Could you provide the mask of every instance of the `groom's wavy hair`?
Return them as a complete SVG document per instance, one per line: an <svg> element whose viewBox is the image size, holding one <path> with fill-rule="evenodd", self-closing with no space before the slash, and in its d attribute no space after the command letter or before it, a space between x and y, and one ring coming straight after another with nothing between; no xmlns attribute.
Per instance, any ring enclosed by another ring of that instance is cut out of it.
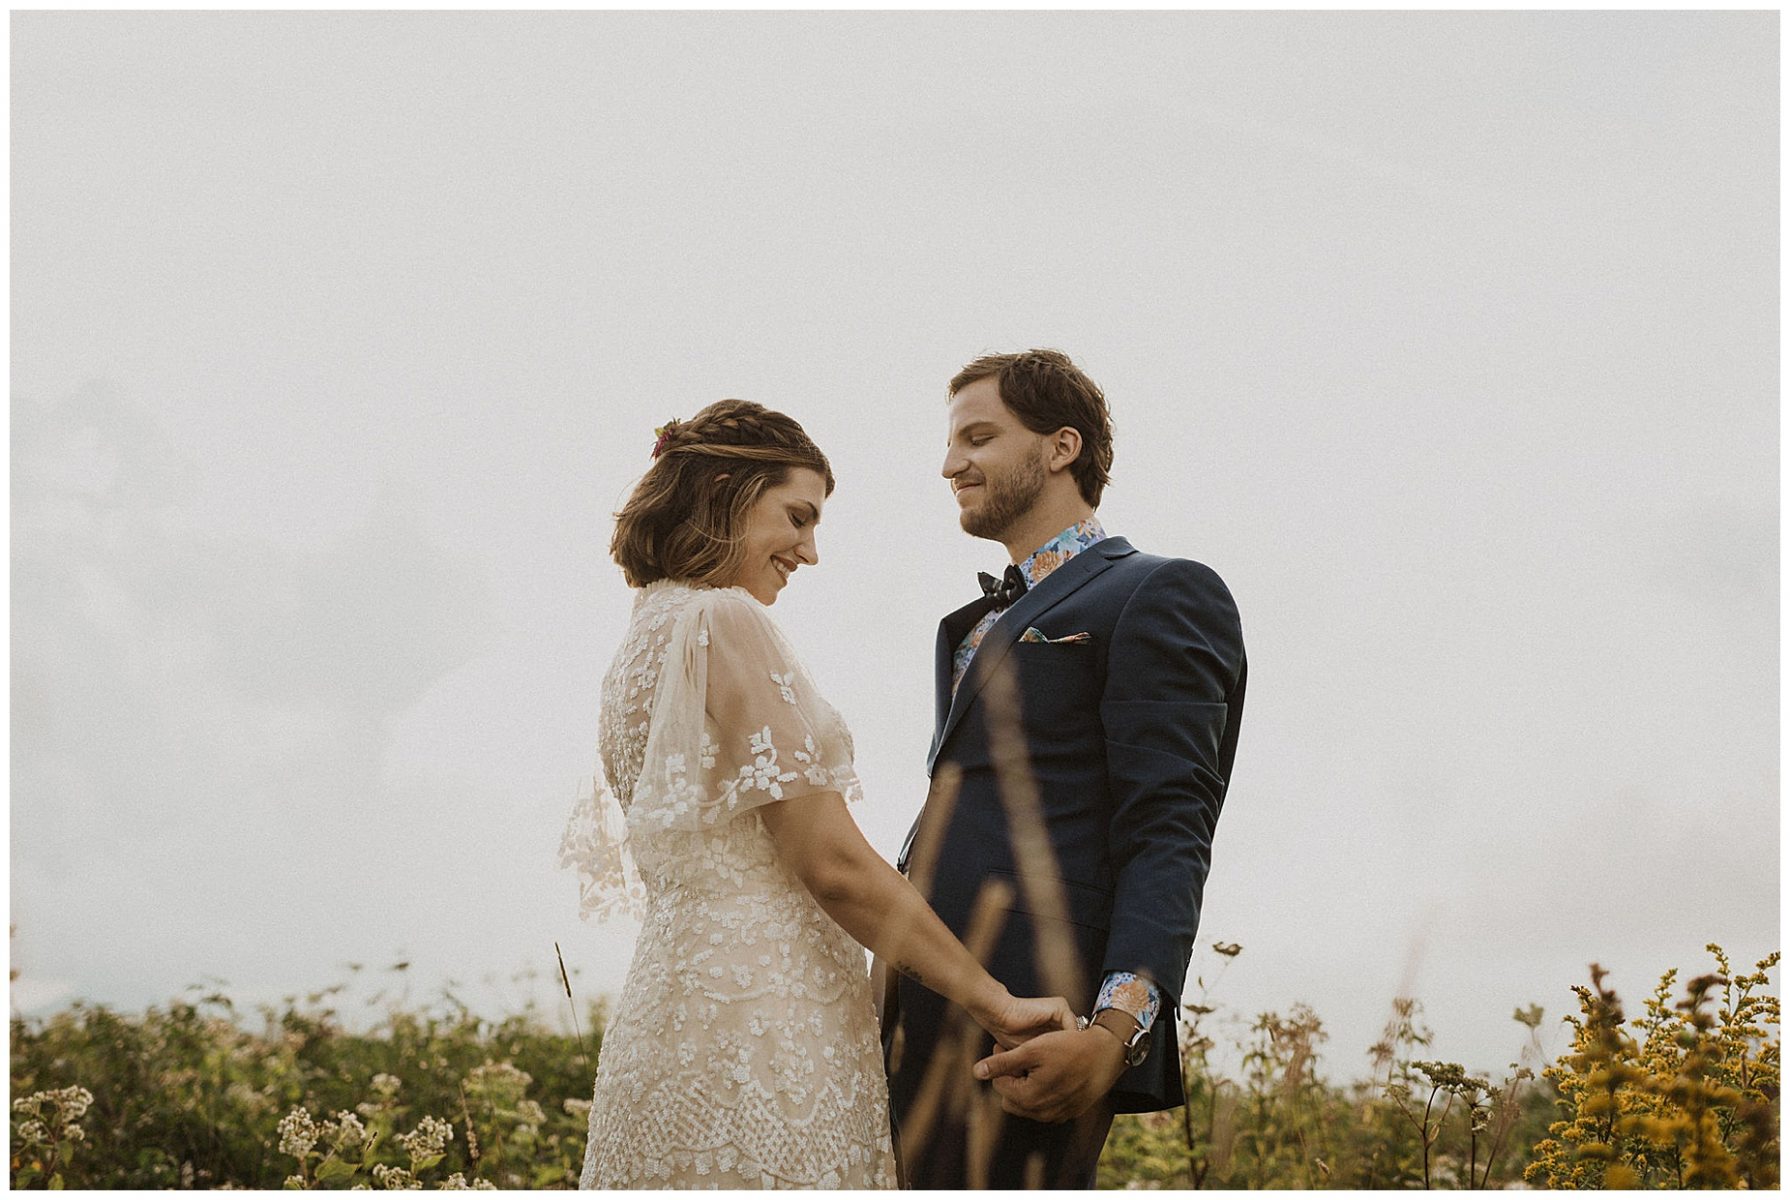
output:
<svg viewBox="0 0 1790 1200"><path fill-rule="evenodd" d="M965 366L950 382L948 394L954 397L963 387L985 378L994 378L1002 401L1031 432L1047 435L1065 427L1074 427L1081 436L1082 450L1069 469L1085 502L1097 507L1108 482L1113 459L1113 427L1103 391L1062 352L1051 349L1034 349L1016 353L984 355Z"/></svg>
<svg viewBox="0 0 1790 1200"><path fill-rule="evenodd" d="M752 402L727 398L703 408L687 421L673 421L661 431L654 462L617 515L610 551L630 586L641 587L662 579L682 579L705 585L726 586L737 576L746 553L744 525L746 515L765 491L786 481L792 468L805 467L823 476L828 497L836 484L827 458L794 418Z"/></svg>

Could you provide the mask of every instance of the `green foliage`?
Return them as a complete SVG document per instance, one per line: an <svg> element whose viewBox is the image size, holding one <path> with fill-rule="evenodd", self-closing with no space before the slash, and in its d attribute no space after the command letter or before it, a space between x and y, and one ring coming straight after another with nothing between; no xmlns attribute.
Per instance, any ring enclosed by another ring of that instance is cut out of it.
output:
<svg viewBox="0 0 1790 1200"><path fill-rule="evenodd" d="M324 1002L337 988L261 1011L260 1029L247 1029L228 997L213 993L196 1002L177 1001L135 1017L80 1004L43 1021L11 1021L11 1082L14 1096L12 1186L105 1188L236 1187L572 1187L578 1180L599 1034L592 1033L588 1054L577 1039L546 1030L532 1008L497 1023L461 1011L441 1013L393 1012L366 1034L347 1033ZM588 1027L602 1029L602 1005L592 1005Z"/></svg>
<svg viewBox="0 0 1790 1200"><path fill-rule="evenodd" d="M1267 1189L1485 1187L1510 1182L1522 1171L1525 1148L1545 1129L1550 1097L1528 1068L1515 1064L1501 1086L1468 1075L1460 1065L1421 1057L1433 1040L1415 999L1397 999L1382 1038L1370 1051L1372 1078L1341 1087L1323 1080L1318 1070L1326 1034L1318 1015L1305 1005L1258 1015L1247 1029L1236 1078L1226 1077L1213 1062L1216 1043L1204 1028L1219 1008L1210 1002L1212 986L1199 976L1197 997L1180 1012L1180 1041L1188 1104L1178 1111L1118 1117L1100 1162L1100 1187ZM1232 942L1213 945L1226 966L1242 949ZM1539 1008L1516 1013L1533 1035L1541 1020Z"/></svg>
<svg viewBox="0 0 1790 1200"><path fill-rule="evenodd" d="M1674 1004L1670 971L1632 1023L1594 966L1592 988L1579 988L1572 1049L1536 1077L1544 1012L1533 1005L1512 1015L1528 1031L1529 1047L1499 1083L1435 1057L1418 1002L1398 999L1363 1081L1337 1086L1319 1074L1325 1032L1319 1016L1303 1004L1238 1024L1230 1074L1218 1067L1210 986L1196 977L1197 995L1178 1013L1188 1104L1171 1112L1120 1116L1099 1165L1102 1188L1389 1188L1778 1186L1779 1001L1766 992L1776 953L1738 977L1714 945L1718 972L1693 980ZM533 1008L496 1023L465 1012L392 1012L367 1034L347 1033L326 1004L336 987L261 1012L257 1031L218 993L129 1016L80 1004L45 1020L11 1022L12 1186L20 1188L568 1188L576 1185L605 1010L597 1003L572 1037L548 1030ZM1219 978L1242 947L1218 942Z"/></svg>

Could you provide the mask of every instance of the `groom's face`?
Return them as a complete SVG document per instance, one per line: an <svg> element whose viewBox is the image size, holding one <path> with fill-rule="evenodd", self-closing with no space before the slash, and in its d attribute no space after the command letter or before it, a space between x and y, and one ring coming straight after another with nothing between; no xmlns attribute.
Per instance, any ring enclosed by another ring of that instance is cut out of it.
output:
<svg viewBox="0 0 1790 1200"><path fill-rule="evenodd" d="M972 536L999 540L1004 532L1035 505L1043 492L1048 478L1046 439L1026 428L1000 398L998 382L991 376L966 385L950 400L947 454L941 472L951 483L959 505L961 527Z"/></svg>

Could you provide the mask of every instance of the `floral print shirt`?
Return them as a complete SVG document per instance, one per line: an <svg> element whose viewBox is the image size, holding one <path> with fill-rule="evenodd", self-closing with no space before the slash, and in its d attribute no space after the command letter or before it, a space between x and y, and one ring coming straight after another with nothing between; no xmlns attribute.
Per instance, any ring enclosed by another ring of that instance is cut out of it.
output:
<svg viewBox="0 0 1790 1200"><path fill-rule="evenodd" d="M1032 588L1082 550L1104 539L1106 535L1097 517L1091 516L1060 533L1031 554L1019 567L1028 589ZM970 631L953 654L953 692L961 680L976 649L1002 613L992 608Z"/></svg>
<svg viewBox="0 0 1790 1200"><path fill-rule="evenodd" d="M1035 587L1074 556L1107 537L1097 517L1092 516L1064 530L1028 556L1018 567L1029 588ZM1095 1012L1108 1008L1116 1008L1133 1016L1146 1031L1150 1028L1161 1008L1161 994L1153 984L1134 973L1119 971L1107 974L1094 1005ZM957 687L982 640L1000 617L1000 611L990 609L970 631L953 654L953 691Z"/></svg>

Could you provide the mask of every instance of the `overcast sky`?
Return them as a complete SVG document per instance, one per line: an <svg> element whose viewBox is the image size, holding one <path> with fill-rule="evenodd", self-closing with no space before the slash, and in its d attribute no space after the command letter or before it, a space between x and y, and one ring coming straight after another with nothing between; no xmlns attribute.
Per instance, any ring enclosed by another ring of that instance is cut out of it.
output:
<svg viewBox="0 0 1790 1200"><path fill-rule="evenodd" d="M406 960L413 1002L445 985L493 1016L545 984L557 939L584 992L619 989L634 930L583 924L555 851L565 815L594 765L599 682L626 624L630 595L606 553L612 513L647 464L653 426L729 395L792 412L830 454L840 483L819 530L821 566L800 574L772 611L857 735L869 838L892 858L923 796L934 627L1005 554L958 531L941 463L946 380L975 354L1044 344L1067 350L1108 392L1119 440L1105 528L1218 570L1241 606L1252 684L1200 935L1244 945L1213 997L1242 1015L1309 1002L1329 1028L1328 1070L1356 1078L1395 993L1423 999L1439 1056L1497 1070L1523 1043L1512 1008L1544 1004L1549 1048L1593 959L1635 1003L1668 966L1699 973L1712 939L1748 963L1779 945L1777 13L34 14L12 19L12 946L14 1011L47 1012L78 996L137 1008L212 976L249 1004Z"/></svg>

